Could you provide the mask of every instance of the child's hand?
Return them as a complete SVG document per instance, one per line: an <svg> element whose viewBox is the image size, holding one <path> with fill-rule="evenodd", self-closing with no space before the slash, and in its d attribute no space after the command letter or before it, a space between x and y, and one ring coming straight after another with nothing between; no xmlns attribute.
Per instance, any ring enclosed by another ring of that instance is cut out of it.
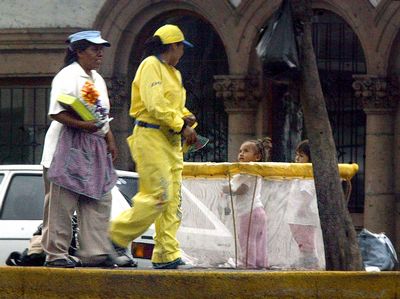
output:
<svg viewBox="0 0 400 299"><path fill-rule="evenodd" d="M236 189L235 194L240 195L242 195L248 192L249 188L250 187L246 184L241 184L237 190Z"/></svg>
<svg viewBox="0 0 400 299"><path fill-rule="evenodd" d="M229 186L230 185L224 185L222 188L222 192L226 194L229 194L230 193Z"/></svg>

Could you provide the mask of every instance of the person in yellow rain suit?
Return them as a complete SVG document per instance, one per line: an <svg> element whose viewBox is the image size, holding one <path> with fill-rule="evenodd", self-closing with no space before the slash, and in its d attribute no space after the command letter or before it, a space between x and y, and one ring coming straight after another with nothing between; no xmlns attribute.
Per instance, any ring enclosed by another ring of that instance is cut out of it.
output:
<svg viewBox="0 0 400 299"><path fill-rule="evenodd" d="M126 248L130 242L146 231L151 224L155 222L155 245L152 256L153 268L158 269L175 269L183 265L178 242L176 236L181 220L181 189L183 162L183 156L181 142L182 136L189 145L195 143L198 136L192 127L196 120L194 116L185 108L186 92L182 84L181 74L175 67L184 53L184 46L194 47L186 41L182 32L177 26L168 24L160 27L146 43L145 59L141 62L132 84L132 96L130 114L135 120L135 126L132 134L127 140L140 178L139 183L139 191L133 198L133 207L123 212L111 222L110 231L110 238L117 249Z"/></svg>

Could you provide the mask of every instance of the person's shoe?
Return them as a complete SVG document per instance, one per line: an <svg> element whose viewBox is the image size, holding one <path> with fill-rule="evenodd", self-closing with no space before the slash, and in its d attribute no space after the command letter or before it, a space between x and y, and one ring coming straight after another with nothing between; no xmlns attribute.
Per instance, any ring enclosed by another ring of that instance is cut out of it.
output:
<svg viewBox="0 0 400 299"><path fill-rule="evenodd" d="M191 269L192 267L192 266L187 264L180 258L170 262L164 263L152 263L154 269Z"/></svg>
<svg viewBox="0 0 400 299"><path fill-rule="evenodd" d="M132 257L128 252L127 249L118 245L113 242L112 243L113 247L116 253L116 256L113 257L115 263L120 267L136 267L139 265L138 264Z"/></svg>
<svg viewBox="0 0 400 299"><path fill-rule="evenodd" d="M106 259L100 263L96 265L96 267L107 268L118 268L118 265L115 260L111 255L107 255Z"/></svg>
<svg viewBox="0 0 400 299"><path fill-rule="evenodd" d="M75 267L82 267L82 262L78 257L74 256L69 256L69 258L75 265Z"/></svg>
<svg viewBox="0 0 400 299"><path fill-rule="evenodd" d="M119 266L117 267L137 267L138 265L137 261L134 260L134 259L127 255L120 255L122 256L117 256L113 257L114 262Z"/></svg>
<svg viewBox="0 0 400 299"><path fill-rule="evenodd" d="M76 265L77 264L69 259L55 259L57 260L50 261L46 261L44 265L44 266L48 267L61 268L74 268Z"/></svg>
<svg viewBox="0 0 400 299"><path fill-rule="evenodd" d="M118 266L111 255L97 255L86 259L83 264L83 267L91 267L108 268L115 269L113 268L118 268Z"/></svg>

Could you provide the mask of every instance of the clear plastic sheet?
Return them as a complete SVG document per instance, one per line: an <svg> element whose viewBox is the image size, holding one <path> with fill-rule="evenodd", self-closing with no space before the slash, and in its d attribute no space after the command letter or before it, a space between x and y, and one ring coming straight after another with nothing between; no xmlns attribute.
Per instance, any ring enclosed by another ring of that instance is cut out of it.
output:
<svg viewBox="0 0 400 299"><path fill-rule="evenodd" d="M235 174L230 179L230 185L228 177L214 178L186 178L183 183L182 190L182 207L183 213L181 227L178 232L178 239L184 253L183 258L194 266L218 268L275 269L325 269L324 247L318 212L317 201L313 179L284 178L276 179L246 174ZM244 192L237 191L241 185L247 185Z"/></svg>

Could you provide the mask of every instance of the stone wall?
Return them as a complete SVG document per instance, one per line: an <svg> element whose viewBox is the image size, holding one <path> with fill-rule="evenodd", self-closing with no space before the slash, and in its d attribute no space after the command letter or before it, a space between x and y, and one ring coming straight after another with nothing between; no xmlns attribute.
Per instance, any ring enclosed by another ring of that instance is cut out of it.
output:
<svg viewBox="0 0 400 299"><path fill-rule="evenodd" d="M0 29L33 28L53 28L72 27L91 28L98 13L106 0L70 0L66 1L60 0L36 0L32 1L18 0L4 0L0 2Z"/></svg>

